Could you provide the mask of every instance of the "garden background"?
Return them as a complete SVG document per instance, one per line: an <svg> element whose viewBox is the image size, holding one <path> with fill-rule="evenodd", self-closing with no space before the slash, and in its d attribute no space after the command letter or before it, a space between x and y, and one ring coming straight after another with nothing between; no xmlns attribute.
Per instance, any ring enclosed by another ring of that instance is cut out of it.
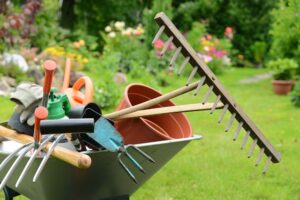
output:
<svg viewBox="0 0 300 200"><path fill-rule="evenodd" d="M191 71L191 67L182 74L183 78L178 78L177 71L183 58L179 57L174 67L169 67L169 62L174 52L175 46L171 45L162 59L159 55L167 38L163 37L152 45L151 43L158 27L154 20L155 14L162 11L168 15L200 56L220 79L226 88L243 109L253 120L283 157L282 162L272 166L266 175L261 175L263 165L254 168L255 159L247 159L247 151L239 151L242 136L236 142L232 142L234 131L224 134L225 123L217 125L219 111L212 115L204 112L199 114L192 113L188 114L195 133L203 135L204 139L191 143L133 195L132 199L286 199L300 199L300 147L299 143L300 91L300 2L296 0L258 0L250 1L228 0L211 1L207 0L196 1L180 0L136 0L124 1L104 0L100 1L84 0L53 1L49 0L1 0L0 5L0 121L7 120L13 111L14 104L9 101L9 93L22 81L41 83L42 75L41 65L47 59L54 59L60 68L56 74L55 86L61 86L66 57L72 58L73 72L71 82L84 74L92 77L95 88L94 101L102 107L104 113L114 110L121 98L126 85L133 82L143 83L163 92L182 86ZM271 79L291 80L295 83L292 90L288 95L278 96L272 92ZM175 99L176 104L199 102L192 94ZM17 56L17 62L7 62L13 56ZM251 145L249 141L245 149L249 149ZM260 152L256 149L253 158ZM204 90L199 96L205 95ZM224 118L229 119L229 115Z"/></svg>

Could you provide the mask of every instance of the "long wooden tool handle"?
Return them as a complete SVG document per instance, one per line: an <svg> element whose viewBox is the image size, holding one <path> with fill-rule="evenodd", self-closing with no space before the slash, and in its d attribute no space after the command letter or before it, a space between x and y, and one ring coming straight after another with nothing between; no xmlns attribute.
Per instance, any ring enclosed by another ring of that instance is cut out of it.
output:
<svg viewBox="0 0 300 200"><path fill-rule="evenodd" d="M117 111L103 116L112 120L121 116L127 114L140 110L146 109L150 107L178 96L188 92L196 88L198 84L199 81L196 82L191 84L172 91L168 93L163 95L147 101L134 106Z"/></svg>
<svg viewBox="0 0 300 200"><path fill-rule="evenodd" d="M73 151L67 149L59 146L56 146L53 151L51 155L72 165L78 168L82 169L86 169L90 167L92 162L90 157L88 155ZM24 144L29 143L34 141L33 137L24 134L20 134L13 130L0 126L0 136L7 138L7 139L16 141ZM50 149L51 143L48 143L45 147L46 150Z"/></svg>
<svg viewBox="0 0 300 200"><path fill-rule="evenodd" d="M183 112L187 112L203 110L209 110L213 107L214 103L209 103L201 104L203 103L198 103L196 104L191 104L175 106L172 106L157 108L142 110L141 110L121 116L117 118L114 118L114 120L124 119L129 118L146 117L163 114L167 114ZM223 108L224 105L222 103L218 103L215 108Z"/></svg>

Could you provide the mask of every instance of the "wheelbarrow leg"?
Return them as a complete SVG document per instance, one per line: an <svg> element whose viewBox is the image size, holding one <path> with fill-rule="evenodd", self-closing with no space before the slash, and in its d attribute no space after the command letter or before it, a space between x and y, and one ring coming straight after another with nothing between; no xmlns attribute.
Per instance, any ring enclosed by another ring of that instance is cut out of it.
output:
<svg viewBox="0 0 300 200"><path fill-rule="evenodd" d="M4 194L5 198L5 200L13 200L13 198L20 195L20 194L7 186L6 185L3 189Z"/></svg>

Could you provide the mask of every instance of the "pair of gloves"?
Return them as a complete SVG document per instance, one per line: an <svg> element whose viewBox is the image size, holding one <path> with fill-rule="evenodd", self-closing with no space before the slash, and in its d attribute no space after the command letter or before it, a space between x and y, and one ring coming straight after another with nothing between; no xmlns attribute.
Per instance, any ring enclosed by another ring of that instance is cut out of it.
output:
<svg viewBox="0 0 300 200"><path fill-rule="evenodd" d="M16 103L17 105L15 109L15 113L18 113L20 116L20 122L24 124L26 123L27 125L32 126L34 125L34 112L37 107L41 105L43 94L43 87L39 85L30 83L21 83L21 84L17 86L16 91L11 94L10 100Z"/></svg>

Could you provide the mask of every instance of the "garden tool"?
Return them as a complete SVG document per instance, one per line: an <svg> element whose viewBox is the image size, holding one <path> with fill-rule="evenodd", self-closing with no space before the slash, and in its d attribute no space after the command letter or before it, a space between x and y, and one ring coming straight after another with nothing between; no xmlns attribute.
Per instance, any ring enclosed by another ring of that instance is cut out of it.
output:
<svg viewBox="0 0 300 200"><path fill-rule="evenodd" d="M85 105L93 101L94 90L92 81L89 77L85 76L82 77L77 80L74 84L72 88L67 88L69 87L71 70L71 62L70 58L67 58L66 61L64 78L63 85L61 91L67 94L67 95L72 106L72 107L80 105ZM80 91L84 88L84 94Z"/></svg>
<svg viewBox="0 0 300 200"><path fill-rule="evenodd" d="M213 113L218 102L223 102L224 107L218 121L220 124L228 110L232 114L226 126L225 132L228 132L232 125L235 118L239 124L234 135L233 141L235 141L243 127L245 129L246 133L241 146L242 149L246 143L249 136L253 139L253 143L249 152L248 157L251 157L255 147L257 146L261 149L258 157L256 161L256 165L260 162L262 154L264 154L268 157L264 168L263 173L266 173L270 162L277 163L281 161L281 156L252 121L242 110L223 87L223 86L206 64L200 58L194 49L190 45L168 17L162 12L155 15L155 20L160 27L153 41L153 45L158 40L163 32L169 37L161 53L159 54L163 55L167 46L173 43L177 48L174 55L171 60L170 65L174 66L176 59L181 52L185 59L179 69L178 74L179 76L183 71L189 62L193 68L191 73L186 83L188 87L191 81L197 73L200 75L200 80L197 85L194 95L196 96L204 83L208 85L208 90L201 102L205 104L212 92L216 94L216 99L213 107L211 110L211 114Z"/></svg>
<svg viewBox="0 0 300 200"><path fill-rule="evenodd" d="M42 134L60 134L51 145L38 168L34 176L33 181L34 182L37 180L45 165L54 149L56 145L58 145L59 141L63 139L64 135L60 133L74 133L93 132L94 130L94 119L92 118L87 118L85 119L70 119L48 120L43 120L40 125L41 129L40 129ZM18 186L18 182L17 181L16 187Z"/></svg>
<svg viewBox="0 0 300 200"><path fill-rule="evenodd" d="M91 165L91 159L88 155L79 153L75 151L70 150L60 146L56 146L53 151L51 155L71 165L81 169L86 169L90 167ZM33 137L24 134L18 133L15 131L11 129L7 128L3 126L0 126L0 136L10 140L16 141L23 144L27 145L32 143L32 147L34 142L34 141ZM49 149L52 143L50 142L45 145L44 149L47 150Z"/></svg>
<svg viewBox="0 0 300 200"><path fill-rule="evenodd" d="M155 108L142 110L137 111L114 118L114 120L118 120L130 118L146 117L164 114L178 113L181 112L188 112L204 110L211 110L213 103L209 103L201 104L203 103L198 103L196 104L188 104L184 105L168 106L159 108ZM218 103L215 107L215 109L218 109L223 108L224 105L222 103Z"/></svg>
<svg viewBox="0 0 300 200"><path fill-rule="evenodd" d="M68 117L72 119L77 118L82 119L83 117L88 118L93 118L95 122L99 117L99 116L91 112L91 115L87 116L88 115L84 116L85 112L88 108L92 109L96 113L101 113L100 107L97 104L93 103L89 103L85 105L78 105L74 107L73 106L68 114ZM72 134L71 136L71 140L73 143L77 143L76 147L78 151L85 151L87 147L93 150L99 150L104 148L96 142L85 134L87 132L84 132L80 134ZM90 131L88 132L92 132L94 131Z"/></svg>
<svg viewBox="0 0 300 200"><path fill-rule="evenodd" d="M19 152L21 152L13 164L10 168L1 182L0 187L0 189L4 189L3 188L7 182L14 172L19 163L26 154L35 147L35 141L34 143L26 144L21 147L21 148L9 155L1 164L2 169L8 162L11 158L12 158ZM24 177L23 172L26 173L28 169L32 163L33 160L37 154L52 138L53 137L47 137L49 138L45 138L43 142L38 147L34 152L32 156L30 157L33 158L29 160L25 167L20 177Z"/></svg>
<svg viewBox="0 0 300 200"><path fill-rule="evenodd" d="M124 163L122 160L122 156L125 155L133 164L133 165L143 173L145 173L145 172L142 166L129 154L127 150L128 148L132 148L142 155L144 157L149 161L155 163L155 161L149 156L141 150L138 148L134 146L125 146L121 134L117 132L110 121L101 116L101 114L97 112L90 108L87 108L83 114L83 118L85 117L89 117L94 116L95 118L95 129L93 133L87 133L86 135L97 143L99 144L109 151L114 152L118 152L118 161L127 174L130 176L133 181L137 183L137 181L134 175Z"/></svg>
<svg viewBox="0 0 300 200"><path fill-rule="evenodd" d="M26 174L28 170L32 164L34 160L38 154L44 147L53 137L53 135L52 135L46 139L40 145L41 140L40 125L40 121L46 119L48 115L48 111L45 107L41 106L35 110L35 118L34 133L33 138L34 136L34 143L33 147L34 151L24 168L16 183L16 187L18 187L18 186Z"/></svg>

